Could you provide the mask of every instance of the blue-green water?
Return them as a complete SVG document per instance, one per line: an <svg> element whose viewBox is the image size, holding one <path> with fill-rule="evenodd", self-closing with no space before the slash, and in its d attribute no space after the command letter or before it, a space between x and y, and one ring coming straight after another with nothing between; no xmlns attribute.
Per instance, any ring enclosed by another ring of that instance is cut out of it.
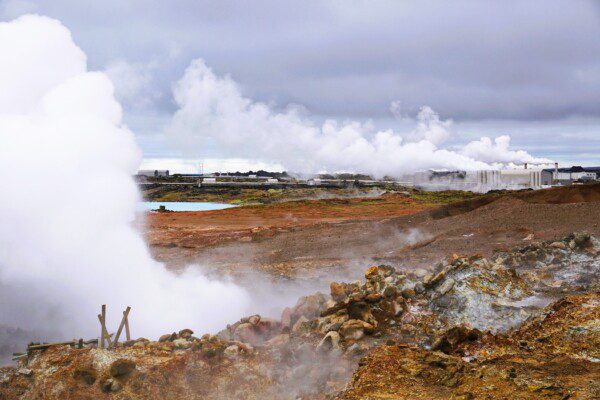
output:
<svg viewBox="0 0 600 400"><path fill-rule="evenodd" d="M165 206L167 210L174 211L204 211L224 209L228 208L235 207L234 205L221 203L203 202L141 202L139 205L140 210L154 210L158 209L161 205Z"/></svg>

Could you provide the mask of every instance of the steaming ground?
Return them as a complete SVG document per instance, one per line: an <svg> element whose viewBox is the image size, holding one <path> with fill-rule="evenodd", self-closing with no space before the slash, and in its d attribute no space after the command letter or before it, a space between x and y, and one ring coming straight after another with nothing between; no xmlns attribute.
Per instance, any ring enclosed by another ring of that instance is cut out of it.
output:
<svg viewBox="0 0 600 400"><path fill-rule="evenodd" d="M97 314L101 304L107 304L109 311L109 327L117 324L121 312L128 304L133 307L131 322L139 335L155 336L164 331L185 325L195 325L212 332L246 312L249 302L248 292L231 282L210 280L193 268L178 275L172 274L152 258L142 237L132 225L139 196L132 178L140 163L141 153L131 132L123 125L121 108L114 98L112 83L103 73L86 71L86 56L73 41L68 30L55 20L39 16L25 16L11 22L0 24L0 53L5 61L0 64L0 179L4 187L0 201L0 325L4 331L1 337L22 328L22 340L42 338L48 340L98 336Z"/></svg>
<svg viewBox="0 0 600 400"><path fill-rule="evenodd" d="M185 325L209 333L261 306L253 301L253 287L245 288L221 276L209 279L200 267L179 265L178 275L170 272L152 257L143 238L134 225L136 204L140 197L131 177L140 166L141 154L132 132L123 124L122 109L115 99L113 86L106 74L87 70L86 54L76 45L68 29L58 21L43 16L29 15L0 24L0 54L5 62L0 63L0 180L4 189L0 198L0 324L2 337L18 331L24 340L44 338L48 340L98 336L96 316L101 303L109 306L108 326L116 325L122 309L132 305L131 323L138 335L153 337ZM508 148L509 138L483 139L455 153L440 147L449 124L424 107L409 143L392 131L375 132L369 124L328 122L318 128L295 110L279 114L266 105L244 98L233 80L216 76L202 61L195 61L177 84L174 94L178 109L169 128L185 135L199 131L202 135L182 137L196 149L208 140L218 140L232 156L252 156L278 162L283 156L296 171L355 169L358 164L375 175L428 167L479 168L494 162L548 162ZM212 258L194 258L193 262L205 266ZM281 242L274 251L286 250L286 242ZM299 237L309 246L314 237ZM356 247L351 254L357 254L363 249Z"/></svg>

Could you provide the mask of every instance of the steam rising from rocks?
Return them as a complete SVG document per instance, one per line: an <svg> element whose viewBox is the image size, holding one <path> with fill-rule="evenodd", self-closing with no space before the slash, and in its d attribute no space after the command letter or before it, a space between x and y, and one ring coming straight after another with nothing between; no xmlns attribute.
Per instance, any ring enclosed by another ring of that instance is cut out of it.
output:
<svg viewBox="0 0 600 400"><path fill-rule="evenodd" d="M195 155L210 146L215 146L227 156L242 157L267 160L281 164L290 171L309 173L346 171L367 173L380 177L386 175L396 176L429 168L474 170L499 168L501 163L528 163L532 164L549 163L550 160L534 157L524 151L513 151L509 149L510 140L509 136L501 136L493 140L486 137L455 150L439 147L450 135L451 121L443 121L430 107L423 107L418 115L416 128L406 135L407 140L392 130L377 131L372 124L354 121L340 122L328 119L320 126L304 116L304 111L301 107L293 106L282 112L275 111L270 105L254 101L243 96L239 87L229 76L219 77L200 58L191 63L183 77L174 87L174 97L179 108L173 117L168 130L186 152ZM393 113L398 115L399 103L395 102L390 106Z"/></svg>
<svg viewBox="0 0 600 400"><path fill-rule="evenodd" d="M109 312L109 330L115 330L122 310L128 305L132 305L131 322L133 334L153 337L166 331L192 326L203 331L214 331L245 313L247 298L246 291L231 283L210 280L191 269L178 276L166 271L164 266L151 258L142 237L133 226L138 193L132 178L142 158L133 135L121 121L121 108L114 98L112 83L103 73L86 71L86 55L74 44L69 31L56 20L30 15L0 25L0 150L0 181L3 185L0 200L0 326L16 327L43 335L44 339L98 336L97 314L101 304L107 303Z"/></svg>

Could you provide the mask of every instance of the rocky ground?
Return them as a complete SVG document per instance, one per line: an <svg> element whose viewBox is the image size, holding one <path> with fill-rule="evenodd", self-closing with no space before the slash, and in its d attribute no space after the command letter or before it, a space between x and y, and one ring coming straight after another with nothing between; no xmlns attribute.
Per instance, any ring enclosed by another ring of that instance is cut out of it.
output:
<svg viewBox="0 0 600 400"><path fill-rule="evenodd" d="M253 315L231 324L216 335L196 335L190 329L164 334L157 342L141 338L123 344L111 351L92 347L76 348L57 346L44 351L32 351L17 368L0 369L0 398L45 399L325 399L499 399L598 399L600 395L600 242L590 234L580 233L545 242L532 241L517 248L493 253L489 256L453 254L428 268L399 269L389 265L369 266L361 280L352 282L331 282L329 294L317 293L301 297L294 307L286 308L278 320Z"/></svg>

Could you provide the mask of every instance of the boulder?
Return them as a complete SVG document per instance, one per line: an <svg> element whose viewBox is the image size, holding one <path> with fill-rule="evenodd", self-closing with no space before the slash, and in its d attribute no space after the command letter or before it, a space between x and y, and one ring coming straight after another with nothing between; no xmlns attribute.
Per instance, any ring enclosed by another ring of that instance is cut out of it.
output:
<svg viewBox="0 0 600 400"><path fill-rule="evenodd" d="M338 331L341 325L349 319L348 314L342 313L337 314L322 318L320 318L318 323L317 330L322 333L326 333L332 331Z"/></svg>
<svg viewBox="0 0 600 400"><path fill-rule="evenodd" d="M334 350L341 350L339 345L340 341L340 336L338 332L332 331L327 333L317 346L317 350L323 352Z"/></svg>
<svg viewBox="0 0 600 400"><path fill-rule="evenodd" d="M383 296L387 298L395 298L397 295L398 291L396 287L394 286L387 286L384 290L383 292Z"/></svg>
<svg viewBox="0 0 600 400"><path fill-rule="evenodd" d="M361 320L352 319L345 322L340 328L339 333L346 339L359 340L364 337L364 333L373 333L374 329L373 325Z"/></svg>
<svg viewBox="0 0 600 400"><path fill-rule="evenodd" d="M25 368L19 368L17 371L18 374L21 375L25 376L30 377L33 375L33 371L31 369Z"/></svg>
<svg viewBox="0 0 600 400"><path fill-rule="evenodd" d="M191 338L194 332L190 329L187 328L180 331L179 332L179 337L182 338L187 339Z"/></svg>
<svg viewBox="0 0 600 400"><path fill-rule="evenodd" d="M186 349L191 347L191 342L186 339L182 338L180 338L174 340L173 343L176 349Z"/></svg>
<svg viewBox="0 0 600 400"><path fill-rule="evenodd" d="M259 343L262 341L259 334L256 329L255 326L248 322L239 324L235 329L234 337L238 339L243 342L247 342L255 344Z"/></svg>
<svg viewBox="0 0 600 400"><path fill-rule="evenodd" d="M261 316L259 315L253 315L248 318L248 322L253 325L257 325L261 320Z"/></svg>
<svg viewBox="0 0 600 400"><path fill-rule="evenodd" d="M415 283L414 290L416 294L421 294L425 292L425 288L422 282Z"/></svg>
<svg viewBox="0 0 600 400"><path fill-rule="evenodd" d="M293 327L292 330L294 332L299 332L305 329L305 325L310 321L304 316L301 316L296 322Z"/></svg>
<svg viewBox="0 0 600 400"><path fill-rule="evenodd" d="M365 277L367 280L371 280L377 277L379 273L379 269L378 266L370 266L365 272Z"/></svg>
<svg viewBox="0 0 600 400"><path fill-rule="evenodd" d="M454 279L450 278L448 278L437 288L437 293L438 291L439 295L443 296L450 291L454 287L455 283Z"/></svg>
<svg viewBox="0 0 600 400"><path fill-rule="evenodd" d="M427 270L423 268L417 268L414 272L414 273L417 278L422 278L426 275L428 274Z"/></svg>
<svg viewBox="0 0 600 400"><path fill-rule="evenodd" d="M347 348L347 352L351 354L359 354L363 352L365 350L362 345L358 343L354 343L349 347Z"/></svg>
<svg viewBox="0 0 600 400"><path fill-rule="evenodd" d="M326 297L321 293L319 292L315 294L308 296L304 296L299 299L296 305L293 310L293 314L292 323L302 316L311 319L317 317L321 312L326 302Z"/></svg>
<svg viewBox="0 0 600 400"><path fill-rule="evenodd" d="M161 335L158 341L162 343L163 342L172 341L178 337L177 334L178 333L173 332L173 333Z"/></svg>
<svg viewBox="0 0 600 400"><path fill-rule="evenodd" d="M422 285L423 283L424 287L428 287L431 285L431 281L432 281L434 275L430 273L429 273L425 275L422 280Z"/></svg>
<svg viewBox="0 0 600 400"><path fill-rule="evenodd" d="M238 356L240 351L240 349L236 344L229 346L224 350L224 355L229 358L234 358Z"/></svg>
<svg viewBox="0 0 600 400"><path fill-rule="evenodd" d="M416 293L415 289L411 287L405 287L401 292L403 297L407 299L410 299L415 297Z"/></svg>
<svg viewBox="0 0 600 400"><path fill-rule="evenodd" d="M110 375L114 377L118 377L127 375L134 371L136 366L135 362L131 360L123 358L119 358L112 363L110 367Z"/></svg>
<svg viewBox="0 0 600 400"><path fill-rule="evenodd" d="M330 285L330 291L332 299L337 302L339 301L343 301L346 297L346 285L344 284L339 284L336 282L332 282Z"/></svg>
<svg viewBox="0 0 600 400"><path fill-rule="evenodd" d="M365 321L369 321L373 318L371 312L371 307L368 303L361 301L351 302L347 308L350 319L359 319Z"/></svg>
<svg viewBox="0 0 600 400"><path fill-rule="evenodd" d="M118 380L111 378L108 379L101 383L101 387L102 389L105 393L116 392L122 389L122 385L121 384Z"/></svg>
<svg viewBox="0 0 600 400"><path fill-rule="evenodd" d="M261 336L265 338L269 338L279 333L282 327L280 322L274 319L270 318L262 318L254 324L256 330ZM249 322L252 324L252 321Z"/></svg>

